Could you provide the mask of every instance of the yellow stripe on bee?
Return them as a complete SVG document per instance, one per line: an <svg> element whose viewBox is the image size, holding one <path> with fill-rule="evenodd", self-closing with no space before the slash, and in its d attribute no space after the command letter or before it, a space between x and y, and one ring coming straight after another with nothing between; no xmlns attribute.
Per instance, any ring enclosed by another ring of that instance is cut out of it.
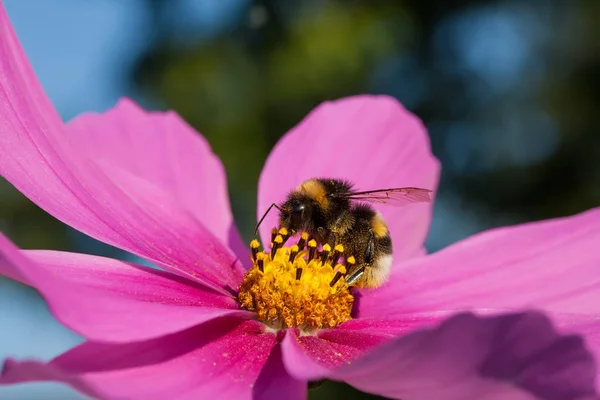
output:
<svg viewBox="0 0 600 400"><path fill-rule="evenodd" d="M327 192L321 183L314 179L311 179L304 182L299 186L297 190L302 193L317 201L322 208L326 209L328 206Z"/></svg>
<svg viewBox="0 0 600 400"><path fill-rule="evenodd" d="M377 238L381 238L386 236L390 233L389 232L387 225L385 222L381 213L377 212L375 216L373 218L371 222L371 228Z"/></svg>

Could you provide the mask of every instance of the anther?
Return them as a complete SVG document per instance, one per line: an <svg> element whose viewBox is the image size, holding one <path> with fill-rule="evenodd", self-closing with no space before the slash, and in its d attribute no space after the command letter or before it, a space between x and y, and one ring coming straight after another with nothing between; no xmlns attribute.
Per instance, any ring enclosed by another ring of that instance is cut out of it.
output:
<svg viewBox="0 0 600 400"><path fill-rule="evenodd" d="M275 228L272 228L271 235L271 243L274 243L276 237L278 233L278 232L277 228L273 227Z"/></svg>
<svg viewBox="0 0 600 400"><path fill-rule="evenodd" d="M282 236L281 235L277 235L274 239L271 251L271 258L274 259L278 250L282 247L284 241Z"/></svg>
<svg viewBox="0 0 600 400"><path fill-rule="evenodd" d="M343 245L339 244L334 247L334 251L332 255L331 262L332 265L336 265L344 250L344 249Z"/></svg>
<svg viewBox="0 0 600 400"><path fill-rule="evenodd" d="M308 242L309 252L308 259L307 261L309 262L314 259L316 253L317 247L317 242L313 239L312 239Z"/></svg>
<svg viewBox="0 0 600 400"><path fill-rule="evenodd" d="M346 268L342 265L338 264L336 267L337 271L329 285L331 287L333 287L346 272Z"/></svg>
<svg viewBox="0 0 600 400"><path fill-rule="evenodd" d="M304 249L304 245L305 246L309 236L307 232L303 232L297 244L299 251L301 251Z"/></svg>
<svg viewBox="0 0 600 400"><path fill-rule="evenodd" d="M256 262L257 260L257 255L259 251L260 243L258 240L254 239L255 240L252 240L250 244L251 250L251 254L253 262Z"/></svg>
<svg viewBox="0 0 600 400"><path fill-rule="evenodd" d="M322 250L320 254L320 259L323 265L326 262L330 252L331 252L331 247L329 244L325 244L324 246L323 244Z"/></svg>
<svg viewBox="0 0 600 400"><path fill-rule="evenodd" d="M296 270L295 277L298 282L301 278L303 273L303 269L308 266L307 265L306 261L302 258L298 258L296 264Z"/></svg>
<svg viewBox="0 0 600 400"><path fill-rule="evenodd" d="M342 276L342 275L338 270L335 275L331 282L330 282L329 286L332 287L337 283Z"/></svg>
<svg viewBox="0 0 600 400"><path fill-rule="evenodd" d="M278 233L282 236L283 240L282 245L284 245L289 237L289 233L287 229L284 227L280 229Z"/></svg>
<svg viewBox="0 0 600 400"><path fill-rule="evenodd" d="M264 259L260 258L257 261L257 265L259 270L264 273Z"/></svg>
<svg viewBox="0 0 600 400"><path fill-rule="evenodd" d="M293 245L291 248L289 258L289 262L292 263L293 263L299 251L299 249L297 245Z"/></svg>
<svg viewBox="0 0 600 400"><path fill-rule="evenodd" d="M351 272L356 262L354 256L351 256L347 258L345 264L345 268L347 272Z"/></svg>

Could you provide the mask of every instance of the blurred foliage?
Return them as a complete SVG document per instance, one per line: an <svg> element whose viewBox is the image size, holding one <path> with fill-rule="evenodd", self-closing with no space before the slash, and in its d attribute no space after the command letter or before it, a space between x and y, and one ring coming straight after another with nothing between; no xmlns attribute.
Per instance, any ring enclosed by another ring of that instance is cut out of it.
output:
<svg viewBox="0 0 600 400"><path fill-rule="evenodd" d="M247 12L241 13L239 24L215 37L196 46L182 46L168 35L157 37L157 42L141 60L134 76L144 95L159 99L165 108L175 109L190 123L206 136L216 153L220 155L228 172L229 184L236 216L247 235L255 221L255 193L259 172L269 151L280 136L323 100L366 91L369 72L389 54L403 47L410 38L410 22L401 3L382 2L370 4L355 2L304 3L300 6L273 1L250 4ZM158 22L169 2L153 2ZM173 32L173 28L163 28L162 32Z"/></svg>
<svg viewBox="0 0 600 400"><path fill-rule="evenodd" d="M358 93L384 93L393 95L424 120L430 131L433 149L444 165L439 201L453 203L451 208L465 218L475 219L479 230L504 224L572 214L600 204L600 136L596 119L600 106L600 2L591 0L521 2L480 0L312 1L287 2L272 0L241 1L218 29L207 30L200 23L190 29L174 10L185 13L184 0L144 0L153 34L131 73L131 91L147 104L175 110L207 138L227 168L234 213L247 238L255 222L256 186L262 163L277 140L321 101ZM23 247L68 248L71 233L59 234L59 225L4 183L0 183L0 226ZM333 382L311 392L311 399L371 398L346 386ZM316 144L306 142L305 152ZM90 251L107 253L105 248ZM442 237L437 243L448 244Z"/></svg>
<svg viewBox="0 0 600 400"><path fill-rule="evenodd" d="M597 184L600 142L594 119L599 103L599 53L595 20L600 13L597 2L542 1L534 3L473 1L372 1L307 1L301 2L253 1L242 7L236 20L210 38L196 39L192 33L184 42L177 40L177 20L164 18L169 1L150 1L155 21L161 33L142 57L132 77L143 95L157 100L162 107L174 109L208 138L227 168L235 213L247 235L254 221L256 184L262 163L275 141L320 101L362 92L391 93L425 120L430 129L434 151L446 167L441 192L457 193L463 208L473 208L482 227L570 214L599 204L600 194ZM507 77L494 78L495 64L494 49L480 49L483 55L492 54L492 60L480 60L481 66L468 66L469 36L486 31L499 24L512 24L518 41L528 42L526 62L516 68L512 82L501 84ZM541 151L536 148L551 149L541 156L531 155Z"/></svg>
<svg viewBox="0 0 600 400"><path fill-rule="evenodd" d="M66 250L69 246L69 242L67 236L63 234L52 234L61 231L65 228L61 223L49 215L41 211L34 203L30 201L17 191L5 180L0 180L0 231L4 232L22 247L27 248L42 248L45 246L49 248Z"/></svg>

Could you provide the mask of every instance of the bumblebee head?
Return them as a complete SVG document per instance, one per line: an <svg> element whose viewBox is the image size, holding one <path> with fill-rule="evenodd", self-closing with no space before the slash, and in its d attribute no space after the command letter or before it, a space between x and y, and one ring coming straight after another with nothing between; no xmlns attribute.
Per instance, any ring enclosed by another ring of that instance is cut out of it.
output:
<svg viewBox="0 0 600 400"><path fill-rule="evenodd" d="M314 201L307 196L295 193L290 195L285 203L281 206L279 226L287 228L292 234L302 230L306 229L312 216L313 205Z"/></svg>

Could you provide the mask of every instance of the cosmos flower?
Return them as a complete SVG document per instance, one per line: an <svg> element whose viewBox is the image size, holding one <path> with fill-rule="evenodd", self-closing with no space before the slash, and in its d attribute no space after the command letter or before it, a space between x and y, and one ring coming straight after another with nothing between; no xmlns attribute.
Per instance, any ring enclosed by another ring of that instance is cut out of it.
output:
<svg viewBox="0 0 600 400"><path fill-rule="evenodd" d="M336 265L306 264L297 305L282 300L297 265L289 261L290 248L283 248L271 258L262 253L262 267L241 240L230 212L223 167L204 139L173 113L146 113L127 99L105 114L86 114L64 126L41 88L17 40L4 10L0 10L0 174L45 211L81 232L153 262L160 270L108 258L53 251L20 250L0 235L0 274L37 288L58 320L84 337L86 342L49 362L7 360L0 376L0 384L56 379L92 396L103 398L278 398L283 392L292 399L306 397L306 382L327 377L344 381L375 393L428 399L463 375L457 392L444 392L447 399L482 390L495 398L521 399L537 397L535 378L546 379L547 364L557 373L587 378L559 380L572 398L593 394L596 374L580 343L565 352L552 352L573 339L556 334L545 319L527 313L489 319L460 315L433 329L461 309L494 314L535 307L545 311L562 332L582 332L592 353L599 355L600 210L592 210L577 216L485 232L432 255L426 255L423 246L431 218L431 204L419 204L401 208L381 207L395 245L393 271L388 283L379 289L358 291L330 290L329 284ZM315 176L343 177L363 188L414 186L436 189L440 165L430 151L427 134L418 119L389 97L359 96L320 105L281 139L266 161L259 183L259 214L303 180ZM261 231L262 243L269 243L275 216L268 217ZM558 354L578 354L572 359L550 362ZM251 308L259 296L266 306L260 310ZM414 360L415 369L397 360Z"/></svg>

